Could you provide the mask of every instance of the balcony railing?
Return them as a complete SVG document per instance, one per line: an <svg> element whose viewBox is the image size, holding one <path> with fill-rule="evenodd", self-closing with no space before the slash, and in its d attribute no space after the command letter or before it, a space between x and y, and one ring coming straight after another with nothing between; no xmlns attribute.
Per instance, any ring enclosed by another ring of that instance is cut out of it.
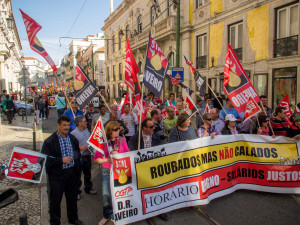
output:
<svg viewBox="0 0 300 225"><path fill-rule="evenodd" d="M206 68L207 66L207 57L206 55L204 56L196 57L196 68L198 69L202 68Z"/></svg>
<svg viewBox="0 0 300 225"><path fill-rule="evenodd" d="M235 48L237 49L233 49L239 61L241 62L243 57L243 53L242 55L243 51L242 52L243 48Z"/></svg>
<svg viewBox="0 0 300 225"><path fill-rule="evenodd" d="M293 36L289 37L274 40L274 58L285 56L298 55L298 35Z"/></svg>

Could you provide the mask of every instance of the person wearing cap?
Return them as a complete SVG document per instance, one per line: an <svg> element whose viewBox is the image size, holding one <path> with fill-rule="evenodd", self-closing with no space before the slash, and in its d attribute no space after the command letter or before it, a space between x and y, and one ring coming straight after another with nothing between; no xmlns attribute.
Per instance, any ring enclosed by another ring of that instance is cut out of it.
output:
<svg viewBox="0 0 300 225"><path fill-rule="evenodd" d="M219 135L220 133L214 124L213 126L212 123L212 115L210 113L206 113L202 115L203 121L201 121L201 125L197 132L198 137L200 138L210 136L213 140L215 136L215 135Z"/></svg>
<svg viewBox="0 0 300 225"><path fill-rule="evenodd" d="M236 122L237 120L233 114L228 114L225 118L225 125L221 132L223 136L224 135L231 135L240 134L241 132L239 128L237 127L236 126Z"/></svg>
<svg viewBox="0 0 300 225"><path fill-rule="evenodd" d="M300 113L298 112L299 113L294 113L291 117L290 119L292 123L292 126L288 129L287 133L287 137L293 138L297 140L299 140L300 138Z"/></svg>

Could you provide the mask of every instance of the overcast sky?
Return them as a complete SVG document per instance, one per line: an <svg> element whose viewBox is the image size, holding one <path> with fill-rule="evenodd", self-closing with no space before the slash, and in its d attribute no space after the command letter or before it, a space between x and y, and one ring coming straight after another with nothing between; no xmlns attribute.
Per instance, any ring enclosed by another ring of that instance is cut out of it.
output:
<svg viewBox="0 0 300 225"><path fill-rule="evenodd" d="M69 45L72 39L61 39L62 47L59 43L59 38L67 36L83 38L89 35L95 35L102 32L101 28L104 26L104 20L110 15L110 0L12 0L12 5L14 16L22 46L22 53L26 57L35 57L46 65L47 64L43 57L36 53L30 48L23 20L19 8L43 27L36 35L48 53L57 65L63 56L69 53ZM122 0L114 0L114 9L118 7Z"/></svg>

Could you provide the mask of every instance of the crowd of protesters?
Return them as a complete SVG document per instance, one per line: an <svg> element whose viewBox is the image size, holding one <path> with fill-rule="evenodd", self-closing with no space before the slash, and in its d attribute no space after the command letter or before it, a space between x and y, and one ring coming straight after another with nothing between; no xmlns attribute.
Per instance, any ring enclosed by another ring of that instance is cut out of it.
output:
<svg viewBox="0 0 300 225"><path fill-rule="evenodd" d="M219 97L211 100L208 96L197 101L196 123L191 125L191 116L184 112L184 102L181 95L175 100L175 94L170 93L165 102L151 94L145 97L147 109L147 117L139 124L137 109L126 103L121 106L113 104L108 109L105 104L100 104L96 110L93 103L89 103L85 113L79 109L76 99L70 98L70 109L66 109L67 104L64 97L60 96L55 101L59 106L57 113L59 117L58 124L58 130L51 138L46 140L43 149L43 153L56 156L47 144L51 139L58 138L62 155L62 162L54 164L52 160L47 161L47 172L53 173L54 168L58 169L66 163L66 170L60 171L60 183L52 184L52 189L64 187L66 180L62 178L69 179L71 172L67 172L71 164L76 165L75 158L70 161L70 146L73 146L73 156L76 152L75 149L79 149L81 154L80 164L81 172L72 171L79 177L77 185L63 190L59 189L60 193L64 192L73 199L67 199L67 204L75 204L74 198L80 199L80 186L84 183L84 191L89 194L97 194L92 188L91 175L91 161L101 166L103 216L98 225L103 225L109 220L113 220L113 216L110 187L110 170L114 154L122 153L157 146L162 144L208 137L213 139L218 135L255 134L253 135L284 136L300 140L300 113L296 112L290 118L286 118L286 112L284 107L278 107L274 109L269 108L266 96L260 96L264 105L264 110L252 118L245 121L244 113L238 113L229 100ZM99 117L101 117L108 142L104 144L104 155L90 147L87 142L97 123ZM55 206L61 199L53 196L54 200L51 200L51 189L50 192L50 221L59 222L60 214ZM77 207L67 207L69 221L73 224L83 224L77 217ZM160 218L166 222L169 218L168 214L160 214ZM41 98L40 113L43 117L43 98ZM82 172L84 176L84 182L79 179ZM209 112L204 112L209 105ZM141 133L139 134L139 126Z"/></svg>

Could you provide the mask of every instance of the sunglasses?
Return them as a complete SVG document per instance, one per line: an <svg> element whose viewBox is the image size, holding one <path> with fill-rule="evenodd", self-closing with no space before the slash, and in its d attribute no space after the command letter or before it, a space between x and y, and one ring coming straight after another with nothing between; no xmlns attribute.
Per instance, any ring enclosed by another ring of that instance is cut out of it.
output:
<svg viewBox="0 0 300 225"><path fill-rule="evenodd" d="M71 102L71 104L77 104L77 102Z"/></svg>
<svg viewBox="0 0 300 225"><path fill-rule="evenodd" d="M268 120L264 120L266 121L262 121L263 123L268 122L270 121Z"/></svg>
<svg viewBox="0 0 300 225"><path fill-rule="evenodd" d="M115 131L120 131L120 128L117 128L112 130L114 131L117 132Z"/></svg>
<svg viewBox="0 0 300 225"><path fill-rule="evenodd" d="M208 119L205 120L211 121L213 119L210 118Z"/></svg>
<svg viewBox="0 0 300 225"><path fill-rule="evenodd" d="M146 127L152 129L155 127L153 126L149 126L151 127Z"/></svg>

